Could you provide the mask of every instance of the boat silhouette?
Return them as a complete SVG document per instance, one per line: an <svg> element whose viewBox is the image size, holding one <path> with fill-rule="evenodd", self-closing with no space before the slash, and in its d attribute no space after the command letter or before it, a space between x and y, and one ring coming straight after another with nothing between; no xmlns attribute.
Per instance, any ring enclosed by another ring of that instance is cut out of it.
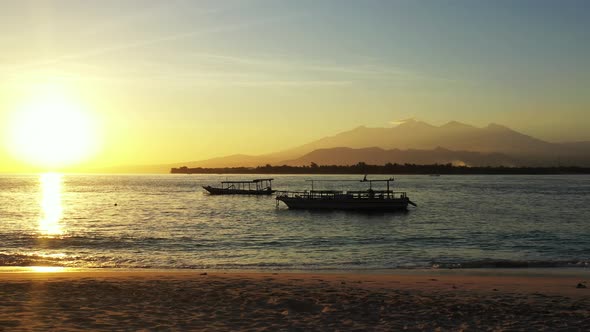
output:
<svg viewBox="0 0 590 332"><path fill-rule="evenodd" d="M309 180L313 187L308 191L280 191L276 197L277 205L282 202L290 209L329 210L351 210L374 211L394 211L407 210L408 205L418 206L409 199L406 192L398 192L390 190L393 178L378 180L368 180L366 177L359 182L365 182L369 184L369 189L360 191L356 190L350 191L326 190L314 190L314 182L349 182L351 181L358 182L358 180ZM386 190L373 190L373 183L386 183Z"/></svg>
<svg viewBox="0 0 590 332"><path fill-rule="evenodd" d="M246 181L221 181L221 187L203 186L204 189L208 191L212 195L271 195L276 191L272 189L272 181L275 179L269 178L262 179L257 179Z"/></svg>

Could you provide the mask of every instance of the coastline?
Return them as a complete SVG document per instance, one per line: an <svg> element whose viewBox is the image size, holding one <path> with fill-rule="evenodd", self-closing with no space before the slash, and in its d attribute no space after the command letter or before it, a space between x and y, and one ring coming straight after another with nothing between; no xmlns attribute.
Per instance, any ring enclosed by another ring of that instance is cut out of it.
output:
<svg viewBox="0 0 590 332"><path fill-rule="evenodd" d="M36 272L30 268L13 268L0 272L0 329L21 330L51 329L70 330L90 329L103 330L155 329L206 330L398 330L531 330L582 330L590 324L590 288L576 288L579 282L590 287L590 271L583 269L394 270L387 273L295 272L270 271L266 272L185 270L63 270L59 272Z"/></svg>
<svg viewBox="0 0 590 332"><path fill-rule="evenodd" d="M307 166L268 166L246 167L242 166L234 167L207 168L203 167L190 168L186 167L171 168L168 173L173 174L196 175L361 175L369 174L374 175L426 175L430 176L451 175L586 175L590 174L590 168L578 166L549 166L545 167L527 166L470 166L428 165L418 165L411 164L392 167L385 165L366 165L362 167L352 166L325 165L314 168Z"/></svg>

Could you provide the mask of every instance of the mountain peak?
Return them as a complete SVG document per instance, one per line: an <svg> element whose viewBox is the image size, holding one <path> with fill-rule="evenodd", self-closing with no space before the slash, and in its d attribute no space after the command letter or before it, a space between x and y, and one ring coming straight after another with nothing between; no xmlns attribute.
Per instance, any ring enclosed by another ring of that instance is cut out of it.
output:
<svg viewBox="0 0 590 332"><path fill-rule="evenodd" d="M368 128L364 125L361 125L356 127L352 130L360 130Z"/></svg>
<svg viewBox="0 0 590 332"><path fill-rule="evenodd" d="M409 120L405 120L395 128L423 128L421 127L429 128L433 128L434 126L425 122L416 120L414 119L407 119Z"/></svg>
<svg viewBox="0 0 590 332"><path fill-rule="evenodd" d="M456 121L453 120L441 126L441 128L474 128L476 127L467 124Z"/></svg>

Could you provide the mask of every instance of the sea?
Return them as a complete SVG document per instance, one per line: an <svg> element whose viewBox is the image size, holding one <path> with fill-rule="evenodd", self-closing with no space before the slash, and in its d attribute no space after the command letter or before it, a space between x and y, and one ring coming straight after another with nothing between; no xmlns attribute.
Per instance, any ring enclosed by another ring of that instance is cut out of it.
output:
<svg viewBox="0 0 590 332"><path fill-rule="evenodd" d="M196 175L174 174L150 175L47 174L0 174L0 267L36 266L78 268L139 269L188 269L298 271L383 271L400 269L505 268L590 268L590 175L394 175L394 190L405 192L418 207L410 206L407 212L377 213L290 210L272 196L209 196L201 186L218 185L221 180L253 180L257 175ZM310 190L312 180L331 180L314 182L315 189L366 190L366 183L340 180L362 180L362 175L259 175L274 178L273 190ZM385 178L375 175L368 179Z"/></svg>

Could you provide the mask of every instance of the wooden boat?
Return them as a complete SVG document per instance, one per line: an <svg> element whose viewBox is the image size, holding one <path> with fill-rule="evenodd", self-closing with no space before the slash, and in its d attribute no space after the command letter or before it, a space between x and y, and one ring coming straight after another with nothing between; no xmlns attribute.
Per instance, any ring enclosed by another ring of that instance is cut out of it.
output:
<svg viewBox="0 0 590 332"><path fill-rule="evenodd" d="M292 209L329 210L349 210L372 211L392 211L407 210L408 204L418 206L411 201L405 192L395 192L390 190L390 183L394 181L393 178L382 180L367 180L366 177L359 182L366 182L370 185L368 190L360 191L313 190L313 183L321 181L352 181L350 180L310 180L312 183L312 190L299 192L290 191L280 192L276 197L277 205L282 202ZM386 190L373 190L373 183L378 182L386 182Z"/></svg>
<svg viewBox="0 0 590 332"><path fill-rule="evenodd" d="M272 181L275 179L269 178L264 179L256 179L248 181L221 181L221 187L203 186L204 189L208 191L212 195L270 195L276 191L272 189Z"/></svg>

